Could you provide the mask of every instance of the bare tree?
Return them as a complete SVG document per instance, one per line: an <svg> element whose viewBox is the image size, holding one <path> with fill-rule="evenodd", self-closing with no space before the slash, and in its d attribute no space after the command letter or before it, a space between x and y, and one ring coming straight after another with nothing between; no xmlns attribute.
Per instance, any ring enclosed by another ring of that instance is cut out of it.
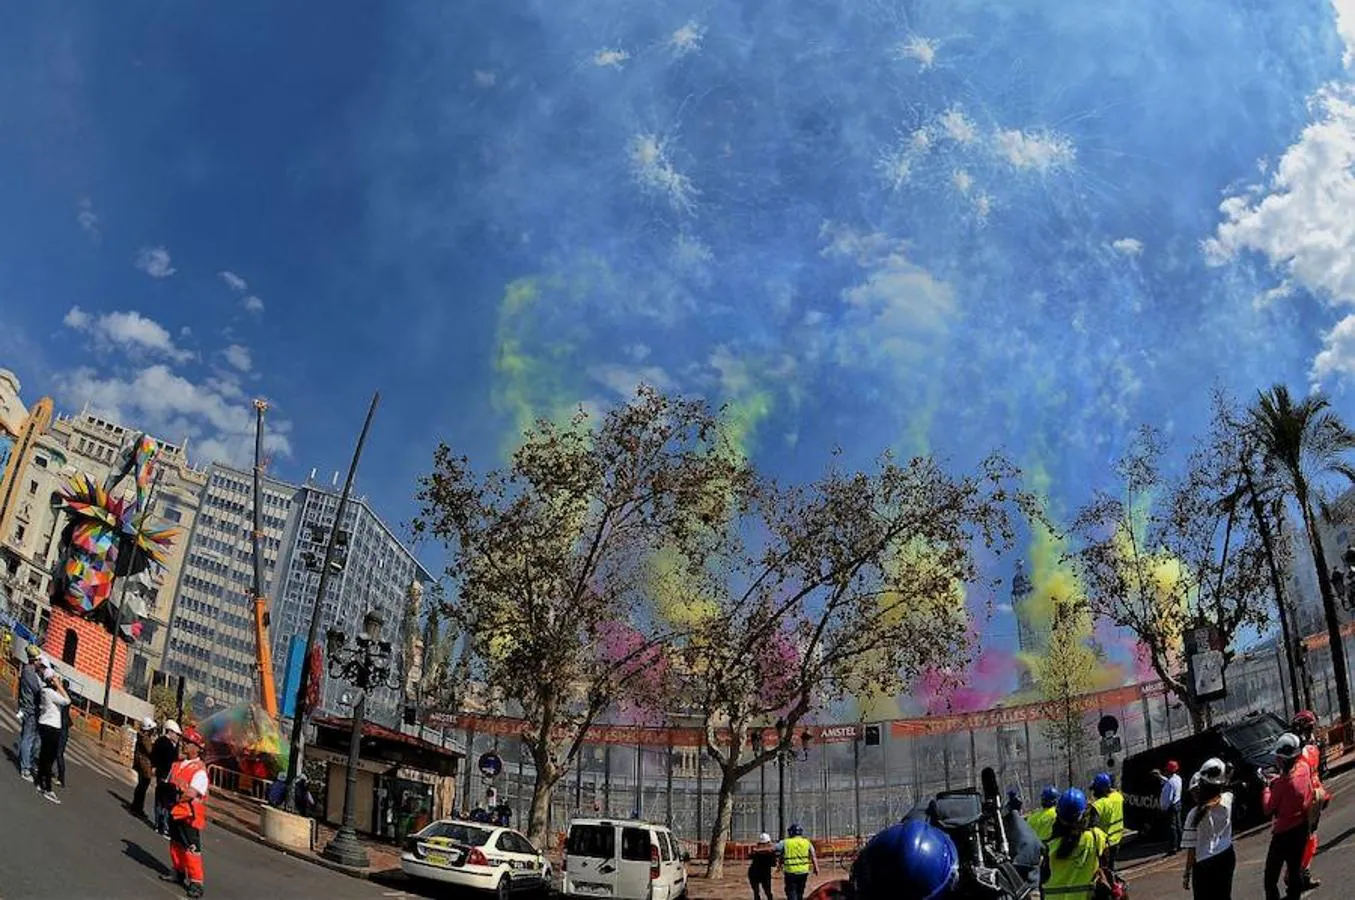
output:
<svg viewBox="0 0 1355 900"><path fill-rule="evenodd" d="M686 584L704 615L679 645L678 657L692 707L700 713L705 731L705 752L720 770L717 810L710 837L709 875L719 877L730 828L734 792L740 779L788 749L802 719L823 704L848 695L895 694L925 668L956 662L966 648L965 585L977 579L973 542L1006 547L1012 538L1006 503L1015 471L997 459L987 461L977 477L952 477L931 458L918 458L901 465L886 457L870 472L848 471L834 465L821 479L801 487L784 487L766 480L750 484L741 519L732 520L738 535L719 546L722 555L696 567ZM754 730L772 735L770 740L751 741Z"/></svg>
<svg viewBox="0 0 1355 900"><path fill-rule="evenodd" d="M1074 555L1094 613L1133 632L1148 651L1149 660L1160 681L1189 709L1196 731L1205 726L1205 705L1197 701L1184 672L1183 641L1188 629L1214 628L1222 644L1225 666L1232 659L1234 638L1240 630L1267 624L1271 589L1264 534L1246 504L1245 440L1220 407L1207 434L1198 441L1181 476L1171 480L1161 473L1162 441L1155 431L1144 428L1118 465L1122 494L1099 493L1078 515L1074 528L1083 542Z"/></svg>
<svg viewBox="0 0 1355 900"><path fill-rule="evenodd" d="M553 788L574 761L588 730L602 712L624 697L629 682L644 670L633 663L656 650L663 637L650 633L625 656L603 660L602 643L608 628L619 622L642 629L646 624L645 562L663 547L677 548L685 558L700 559L713 531L707 524L719 520L744 471L715 417L701 402L670 399L644 386L632 401L595 421L582 411L564 425L543 421L527 434L506 468L479 476L444 444L435 451L434 471L420 481L421 510L414 529L446 541L450 552L449 576L460 590L459 603L447 610L463 633L463 656L486 691L520 705L525 723L522 737L536 771L527 833L538 846L545 846L549 803Z"/></svg>

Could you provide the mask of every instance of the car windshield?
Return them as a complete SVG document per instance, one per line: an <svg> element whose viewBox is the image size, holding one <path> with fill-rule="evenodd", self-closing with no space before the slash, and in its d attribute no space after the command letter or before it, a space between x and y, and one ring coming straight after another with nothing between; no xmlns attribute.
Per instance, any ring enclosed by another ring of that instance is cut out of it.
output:
<svg viewBox="0 0 1355 900"><path fill-rule="evenodd" d="M592 825L574 825L570 831L567 846L567 853L571 856L610 859L615 856L615 831L612 826Z"/></svg>
<svg viewBox="0 0 1355 900"><path fill-rule="evenodd" d="M482 847L487 843L491 834L489 830L463 823L446 821L440 821L431 824L417 835L421 838L447 838L454 842L474 847Z"/></svg>

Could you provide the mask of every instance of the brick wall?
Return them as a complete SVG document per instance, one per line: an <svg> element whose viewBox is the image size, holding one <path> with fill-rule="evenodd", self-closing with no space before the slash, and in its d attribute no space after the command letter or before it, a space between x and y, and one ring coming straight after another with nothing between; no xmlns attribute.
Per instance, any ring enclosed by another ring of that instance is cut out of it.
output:
<svg viewBox="0 0 1355 900"><path fill-rule="evenodd" d="M102 682L106 676L109 650L114 637L101 625L87 620L58 607L53 607L44 647L46 654L56 660L62 660L68 630L73 630L78 636L74 666L78 671ZM125 680L128 652L127 643L118 640L114 659L112 684L115 689L122 689Z"/></svg>

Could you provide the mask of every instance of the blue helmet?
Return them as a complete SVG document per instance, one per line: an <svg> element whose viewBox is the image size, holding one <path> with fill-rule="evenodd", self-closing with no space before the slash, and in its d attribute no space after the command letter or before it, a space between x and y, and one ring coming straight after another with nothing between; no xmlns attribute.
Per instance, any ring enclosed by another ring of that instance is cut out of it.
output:
<svg viewBox="0 0 1355 900"><path fill-rule="evenodd" d="M958 852L951 838L944 832L921 819L908 819L877 834L862 850L852 868L850 879L856 900L891 900L905 896L911 900L935 900L946 896L958 879Z"/></svg>
<svg viewBox="0 0 1355 900"><path fill-rule="evenodd" d="M1055 806L1059 800L1060 794L1057 788L1052 785L1048 785L1043 788L1041 795L1041 803L1044 808L1051 808Z"/></svg>
<svg viewBox="0 0 1355 900"><path fill-rule="evenodd" d="M1098 796L1102 796L1106 794L1111 790L1112 784L1112 778L1109 773L1103 772L1095 775L1091 785L1093 793Z"/></svg>
<svg viewBox="0 0 1355 900"><path fill-rule="evenodd" d="M793 823L789 827L787 831L790 836L794 837L803 836L803 829L801 825L797 823Z"/></svg>
<svg viewBox="0 0 1355 900"><path fill-rule="evenodd" d="M1074 824L1079 821L1086 812L1088 804L1085 793L1077 788L1070 788L1061 795L1057 803L1057 819L1066 824Z"/></svg>

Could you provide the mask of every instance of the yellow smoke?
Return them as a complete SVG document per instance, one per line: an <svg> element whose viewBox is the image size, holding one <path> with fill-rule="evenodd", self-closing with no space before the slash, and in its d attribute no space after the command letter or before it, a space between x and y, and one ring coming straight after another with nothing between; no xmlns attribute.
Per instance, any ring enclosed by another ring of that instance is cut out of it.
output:
<svg viewBox="0 0 1355 900"><path fill-rule="evenodd" d="M652 556L648 566L649 590L661 618L674 627L694 631L720 614L720 607L715 601L693 589L691 579L686 576L685 568L686 564L679 552L666 547Z"/></svg>

